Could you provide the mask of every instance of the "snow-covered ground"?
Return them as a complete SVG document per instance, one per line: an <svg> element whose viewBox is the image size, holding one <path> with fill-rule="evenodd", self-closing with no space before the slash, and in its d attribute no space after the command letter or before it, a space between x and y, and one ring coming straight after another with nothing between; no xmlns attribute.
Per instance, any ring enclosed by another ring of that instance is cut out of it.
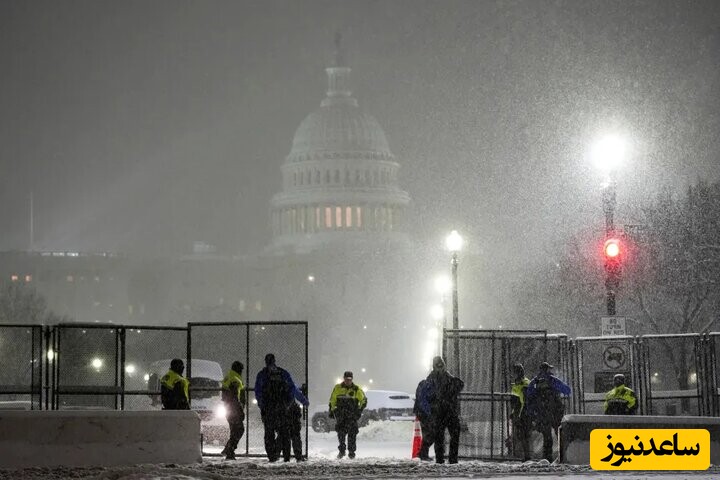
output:
<svg viewBox="0 0 720 480"><path fill-rule="evenodd" d="M19 479L55 480L64 479L139 480L201 480L262 479L286 480L303 478L322 479L399 479L420 478L424 479L497 478L512 480L540 477L544 479L557 478L572 480L588 477L607 480L620 478L626 480L654 478L708 480L720 477L720 468L715 467L703 472L677 472L617 473L595 472L584 466L551 465L545 460L534 462L501 462L461 461L456 465L439 465L410 459L413 422L372 422L358 434L358 458L337 460L337 441L334 433L310 433L309 461L299 464L294 461L269 463L266 458L240 458L234 461L227 461L218 457L205 457L202 464L186 465L165 464L157 465L140 465L131 467L55 469L27 469L19 471L0 471L0 480Z"/></svg>

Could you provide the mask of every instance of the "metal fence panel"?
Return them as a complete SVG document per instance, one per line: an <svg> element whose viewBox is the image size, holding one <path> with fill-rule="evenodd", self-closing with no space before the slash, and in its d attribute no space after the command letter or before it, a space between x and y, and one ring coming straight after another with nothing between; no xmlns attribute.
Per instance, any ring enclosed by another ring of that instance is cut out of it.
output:
<svg viewBox="0 0 720 480"><path fill-rule="evenodd" d="M55 346L54 409L63 409L94 408L101 409L118 409L119 405L119 331L117 326L70 324L56 326Z"/></svg>
<svg viewBox="0 0 720 480"><path fill-rule="evenodd" d="M0 390L0 409L42 409L43 366L43 350L44 336L43 327L38 325L0 325Z"/></svg>
<svg viewBox="0 0 720 480"><path fill-rule="evenodd" d="M643 353L646 360L643 364L645 377L649 385L649 390L645 391L649 411L643 413L654 415L701 415L702 404L698 378L699 364L698 353L700 349L701 338L700 334L679 334L675 335L645 335L640 337Z"/></svg>
<svg viewBox="0 0 720 480"><path fill-rule="evenodd" d="M462 430L460 440L460 456L472 458L508 459L515 457L507 442L511 429L509 414L511 397L509 393L512 380L512 365L516 363L524 364L527 377L533 377L542 361L555 364L558 377L567 378L569 363L566 336L549 335L544 331L530 330L445 330L443 338L444 356L448 364L448 370L463 380L465 385L461 398ZM538 457L542 447L536 440L530 444Z"/></svg>
<svg viewBox="0 0 720 480"><path fill-rule="evenodd" d="M289 372L297 386L308 382L308 322L279 322L241 323L188 323L191 355L195 359L206 359L220 364L224 373L229 369L233 361L240 360L245 366L243 376L248 394L248 402L246 410L246 428L245 435L240 444L238 453L248 455L265 455L264 440L264 430L259 411L254 400L254 384L257 373L265 367L264 358L267 353L272 353L276 356L277 364ZM215 418L203 422L203 430L206 437L204 447L205 453L218 453L229 435L226 421ZM304 449L307 454L307 419L304 420L301 434L305 439Z"/></svg>
<svg viewBox="0 0 720 480"><path fill-rule="evenodd" d="M574 356L572 380L573 397L577 403L576 409L578 413L591 414L603 414L605 395L613 386L613 376L619 373L625 374L627 385L638 394L642 391L641 379L638 375L639 369L639 360L634 337L628 336L604 336L602 337L587 337L579 338L574 341Z"/></svg>
<svg viewBox="0 0 720 480"><path fill-rule="evenodd" d="M187 356L187 328L182 327L170 328L151 326L135 326L121 328L121 388L122 392L120 408L126 410L161 410L159 378L166 372L167 359L179 358L185 360Z"/></svg>

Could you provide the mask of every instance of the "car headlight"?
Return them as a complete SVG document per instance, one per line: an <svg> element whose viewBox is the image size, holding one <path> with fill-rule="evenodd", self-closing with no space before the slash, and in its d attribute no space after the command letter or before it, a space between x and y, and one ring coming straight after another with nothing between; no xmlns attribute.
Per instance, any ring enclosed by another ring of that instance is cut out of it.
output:
<svg viewBox="0 0 720 480"><path fill-rule="evenodd" d="M224 405L223 404L219 404L215 409L214 413L216 418L221 418L225 419L226 417L226 409Z"/></svg>

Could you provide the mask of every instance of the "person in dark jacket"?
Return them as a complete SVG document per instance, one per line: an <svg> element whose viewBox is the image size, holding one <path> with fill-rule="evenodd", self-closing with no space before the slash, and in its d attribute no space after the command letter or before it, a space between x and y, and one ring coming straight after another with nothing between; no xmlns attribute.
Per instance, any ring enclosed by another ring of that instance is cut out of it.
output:
<svg viewBox="0 0 720 480"><path fill-rule="evenodd" d="M189 410L189 381L182 375L184 371L184 362L180 359L175 359L171 360L170 370L161 378L161 397L162 405L164 410Z"/></svg>
<svg viewBox="0 0 720 480"><path fill-rule="evenodd" d="M306 458L303 454L303 448L301 434L302 428L303 410L297 402L293 401L289 409L290 421L290 441L292 449L296 462L306 461ZM300 388L302 394L307 397L307 385L303 384Z"/></svg>
<svg viewBox="0 0 720 480"><path fill-rule="evenodd" d="M289 435L290 423L289 409L295 399L307 407L309 402L296 386L289 372L277 366L274 354L270 353L265 356L265 367L256 376L254 392L264 426L264 440L266 453L270 462L276 462L281 453L285 462L290 461L290 439Z"/></svg>
<svg viewBox="0 0 720 480"><path fill-rule="evenodd" d="M604 407L604 413L608 415L630 415L634 414L637 408L637 400L634 391L629 388L625 385L625 378L624 374L616 374L613 379L613 389L607 392Z"/></svg>
<svg viewBox="0 0 720 480"><path fill-rule="evenodd" d="M435 451L435 462L441 464L445 462L445 429L450 434L450 442L448 458L449 463L458 463L460 427L460 408L459 395L464 387L463 381L447 372L444 360L439 355L433 358L433 370L425 380L429 385L430 421Z"/></svg>
<svg viewBox="0 0 720 480"><path fill-rule="evenodd" d="M240 361L236 361L232 363L231 368L225 376L222 383L222 399L224 403L226 411L226 416L229 425L230 435L224 449L221 453L226 456L226 459L235 459L235 450L244 433L244 426L245 388L241 377L244 367Z"/></svg>
<svg viewBox="0 0 720 480"><path fill-rule="evenodd" d="M527 400L527 389L530 382L525 375L523 364L518 363L512 366L513 380L511 387L511 412L510 416L512 424L512 445L513 455L521 456L525 462L530 459L530 450L529 445L532 423L530 416L528 415Z"/></svg>
<svg viewBox="0 0 720 480"><path fill-rule="evenodd" d="M339 442L337 459L339 459L345 456L346 446L348 451L348 457L351 459L355 458L356 446L356 438L359 430L358 423L363 411L367 404L367 400L362 389L353 383L353 373L350 371L345 371L343 377L343 382L335 385L331 394L329 404L330 416L336 420L336 430Z"/></svg>
<svg viewBox="0 0 720 480"><path fill-rule="evenodd" d="M549 462L553 462L553 430L557 436L557 430L564 414L564 404L560 396L569 396L571 391L570 387L551 373L553 366L544 361L540 366L539 372L530 382L527 389L528 412L534 421L535 427L543 436L543 455Z"/></svg>
<svg viewBox="0 0 720 480"><path fill-rule="evenodd" d="M416 389L413 411L420 423L422 434L422 442L419 455L421 460L426 461L430 461L429 450L433 443L432 436L432 430L430 420L431 410L429 396L429 386L426 379L422 379L419 383Z"/></svg>

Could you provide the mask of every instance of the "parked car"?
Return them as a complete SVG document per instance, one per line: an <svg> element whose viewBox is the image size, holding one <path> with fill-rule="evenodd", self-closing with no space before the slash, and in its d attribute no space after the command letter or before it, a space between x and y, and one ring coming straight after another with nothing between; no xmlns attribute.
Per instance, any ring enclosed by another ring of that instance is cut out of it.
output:
<svg viewBox="0 0 720 480"><path fill-rule="evenodd" d="M414 400L408 393L398 391L376 390L368 390L365 394L368 401L366 409L364 410L358 423L360 427L366 426L370 420L390 420L395 421L410 420L414 420L413 406ZM334 430L335 426L335 420L329 417L329 411L318 411L312 417L311 423L313 430L317 432L325 432Z"/></svg>

